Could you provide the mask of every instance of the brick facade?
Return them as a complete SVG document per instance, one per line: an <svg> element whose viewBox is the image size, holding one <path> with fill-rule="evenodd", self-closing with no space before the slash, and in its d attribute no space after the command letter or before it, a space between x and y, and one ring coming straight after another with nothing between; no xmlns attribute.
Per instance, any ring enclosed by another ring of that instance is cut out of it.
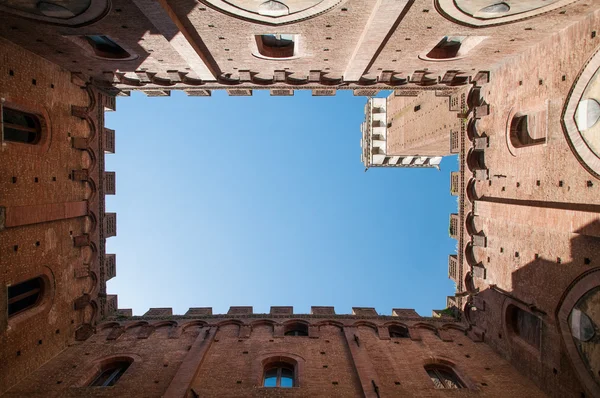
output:
<svg viewBox="0 0 600 398"><path fill-rule="evenodd" d="M600 298L600 160L594 114L580 114L581 99L600 99L598 89L600 7L592 1L560 0L500 3L459 0L285 0L268 2L215 0L74 0L61 3L7 0L0 5L0 95L3 107L35 117L37 136L30 146L3 138L0 155L0 301L0 392L10 396L187 396L446 396L447 392L435 387L427 371L436 367L453 372L463 388L452 395L600 397L600 360L598 338ZM104 125L104 112L116 109L115 97L137 89L151 96L169 96L171 90L184 90L188 95L209 97L214 89L225 89L230 96L251 96L254 90L267 89L275 96L292 96L296 89L312 90L314 96L334 96L337 90L353 90L354 95L375 96L381 89L393 90L389 98L370 99L367 106L384 101L385 112L368 112L376 141L385 141L385 151L363 146L365 165L376 154L380 166L437 167L428 157L458 154L459 171L451 174L450 193L457 196L458 210L451 215L449 233L457 239L457 252L449 254L448 275L456 284L457 294L447 297L448 309L435 311L432 318L421 318L413 309L394 309L391 316L379 316L373 308L354 307L352 315L336 315L332 307L313 307L310 314L294 314L292 307L272 307L269 314L254 314L252 307L232 307L227 315L213 315L210 307L192 308L184 315L173 315L170 308L152 308L140 318L119 307L117 297L106 293L106 280L116 276L116 254L105 254L105 239L117 234L117 215L105 210L104 195L116 193L116 175L104 169L104 155L116 152L115 131ZM293 368L295 387L288 389L262 387L265 366L280 362ZM108 389L88 387L95 377L115 361L129 366L116 385ZM34 279L38 299L29 309L15 314L8 309L19 298L14 287ZM289 49L265 48L269 41L283 39L294 42ZM591 128L579 129L584 115Z"/></svg>

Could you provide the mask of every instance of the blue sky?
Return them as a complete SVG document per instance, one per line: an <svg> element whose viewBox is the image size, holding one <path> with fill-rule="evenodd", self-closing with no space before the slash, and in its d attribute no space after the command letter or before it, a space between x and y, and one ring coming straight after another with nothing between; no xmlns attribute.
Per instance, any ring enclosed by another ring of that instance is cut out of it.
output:
<svg viewBox="0 0 600 398"><path fill-rule="evenodd" d="M375 307L380 314L390 315L392 308L415 308L421 315L430 316L432 309L445 308L445 297L454 293L454 283L447 278L447 257L456 250L456 241L448 237L449 214L457 210L456 198L449 195L449 172L457 168L456 157L445 157L440 171L433 169L370 169L365 173L360 158L360 124L364 118L365 97L354 97L351 91L338 91L337 97L312 97L310 91L296 91L295 97L270 97L268 90L259 90L251 97L228 97L225 91L214 91L211 98L193 97L174 91L171 97L150 98L139 92L117 100L117 112L106 113L106 126L116 130L116 154L106 154L106 171L117 171L117 195L106 197L106 210L117 212L117 236L107 240L107 253L117 254L117 277L108 282L108 294L119 294L119 308L133 308L135 315L142 315L149 307L173 307L174 313L183 314L190 307L213 307L213 313L226 313L230 305L252 305L255 312L268 313L271 305L293 305L296 313L310 313L310 306L334 306L338 314L350 313L353 306Z"/></svg>

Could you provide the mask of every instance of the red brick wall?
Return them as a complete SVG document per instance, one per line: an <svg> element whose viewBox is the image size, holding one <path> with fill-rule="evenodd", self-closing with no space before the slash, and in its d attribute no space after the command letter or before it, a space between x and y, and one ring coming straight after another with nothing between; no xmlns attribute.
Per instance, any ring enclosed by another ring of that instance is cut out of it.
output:
<svg viewBox="0 0 600 398"><path fill-rule="evenodd" d="M311 337L283 336L281 330L290 319L281 317L271 318L266 313L264 319L255 314L248 317L226 318L222 316L208 316L195 320L172 316L161 319L146 319L150 324L161 326L154 329L138 321L125 321L102 324L97 333L86 341L74 344L13 388L6 396L14 397L50 394L74 396L122 396L161 397L170 387L171 381L179 376L181 363L195 360L198 366L188 375L189 387L202 397L275 396L360 396L375 397L374 384L379 390L380 396L447 396L447 391L436 390L424 369L425 365L436 363L451 364L467 388L454 393L463 396L482 394L500 397L544 397L538 389L484 344L471 341L463 331L451 328L463 328L460 323L433 318L371 317L335 316L331 319L297 315L303 321L318 329ZM299 362L299 386L291 389L262 388L262 359L288 355ZM94 365L105 358L127 355L135 361L115 386L109 389L85 387L98 370ZM410 328L412 338L389 338L385 324L400 322ZM198 357L189 357L199 341L209 348Z"/></svg>
<svg viewBox="0 0 600 398"><path fill-rule="evenodd" d="M98 183L103 164L96 159L104 154L98 148L98 139L91 137L90 123L72 115L71 106L88 107L91 94L71 81L71 73L7 41L0 39L0 96L6 100L5 105L37 114L43 121L42 137L38 145L26 145L7 142L0 155L0 206L4 208L6 218L0 231L0 302L3 308L0 320L0 393L53 357L72 342L77 328L84 323L93 323L101 310L101 303L98 299L100 256L89 247L74 247L73 237L87 233L98 251L100 233L88 211L100 219L100 202L104 199L99 192L94 192L89 183L71 179L72 170L90 169L90 178ZM7 287L41 275L48 282L42 300L38 306L8 319L6 309ZM74 310L74 301L87 292L94 303L79 310ZM71 139L77 137L88 138L89 152L72 148ZM96 112L90 119L97 127L102 127L102 120ZM84 268L86 272L76 277L76 271Z"/></svg>

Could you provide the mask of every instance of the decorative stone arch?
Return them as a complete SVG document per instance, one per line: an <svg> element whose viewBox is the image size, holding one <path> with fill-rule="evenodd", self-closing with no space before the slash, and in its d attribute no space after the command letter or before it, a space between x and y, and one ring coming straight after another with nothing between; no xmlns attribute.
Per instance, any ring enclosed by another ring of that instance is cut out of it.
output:
<svg viewBox="0 0 600 398"><path fill-rule="evenodd" d="M509 116L506 123L506 138L508 149L513 156L531 153L534 146L545 144L547 140L548 131L547 126L547 106L536 109L530 109L523 111L517 108L512 108L509 113Z"/></svg>
<svg viewBox="0 0 600 398"><path fill-rule="evenodd" d="M82 168L86 169L90 172L92 172L95 168L97 164L97 160L96 155L93 149L89 147L88 147L82 150ZM86 158L89 160L84 161L84 158Z"/></svg>
<svg viewBox="0 0 600 398"><path fill-rule="evenodd" d="M470 171L473 173L478 170L486 170L485 159L484 151L474 150L472 147L467 154L467 165Z"/></svg>
<svg viewBox="0 0 600 398"><path fill-rule="evenodd" d="M447 62L461 59L467 56L469 52L487 38L486 36L444 36L427 52L419 55L418 58L422 60L436 62Z"/></svg>
<svg viewBox="0 0 600 398"><path fill-rule="evenodd" d="M502 0L435 0L435 8L445 18L455 23L476 28L500 25L512 23L537 16L557 9L578 1L579 0L534 0L525 2L521 5L517 2L512 2L510 6L506 7L500 7L501 4L509 5ZM492 6L499 6L495 8Z"/></svg>
<svg viewBox="0 0 600 398"><path fill-rule="evenodd" d="M135 373L142 361L142 357L136 354L126 352L117 354L108 355L98 358L91 362L89 362L84 365L83 376L72 387L87 387L94 379L102 369L111 364L117 362L128 362L129 366L126 372Z"/></svg>
<svg viewBox="0 0 600 398"><path fill-rule="evenodd" d="M120 61L122 62L134 60L138 58L138 56L133 49L126 44L109 36L103 35L68 35L63 37L68 39L74 44L81 48L82 52L87 56L91 58L95 58L104 61ZM156 84L160 84L160 78L156 77L153 77L152 82ZM107 42L104 47L96 42L101 41ZM107 46L112 49L110 51L105 49Z"/></svg>
<svg viewBox="0 0 600 398"><path fill-rule="evenodd" d="M472 268L478 266L482 266L482 262L477 260L472 242L468 242L465 248L464 255L465 253L465 259L468 265Z"/></svg>
<svg viewBox="0 0 600 398"><path fill-rule="evenodd" d="M470 389L477 390L476 384L467 374L461 366L457 364L454 360L446 357L436 356L432 356L425 359L422 364L425 370L430 367L441 367L450 370L460 381L466 388Z"/></svg>
<svg viewBox="0 0 600 398"><path fill-rule="evenodd" d="M599 98L587 97L587 89L593 81L600 79L600 50L597 50L578 75L571 89L563 109L561 122L565 136L571 150L581 165L589 172L597 178L600 178L600 150L593 148L584 135L583 129L579 128L576 120L578 109L583 101L587 99L600 100ZM592 128L584 130L587 136L593 128L597 135L600 128L600 123L595 123L595 126L586 126Z"/></svg>
<svg viewBox="0 0 600 398"><path fill-rule="evenodd" d="M571 363L579 379L592 396L600 396L600 374L594 373L590 370L590 366L598 366L597 360L593 365L589 363L589 357L586 361L582 357L582 353L575 341L577 338L573 333L575 320L573 319L574 311L584 300L600 295L600 268L596 268L587 271L577 277L568 287L563 294L555 313L556 320L566 351L566 355ZM580 341L579 344L587 344ZM594 369L597 373L599 369Z"/></svg>
<svg viewBox="0 0 600 398"><path fill-rule="evenodd" d="M92 24L97 22L104 18L110 11L111 0L90 0L89 6L82 10L75 10L64 7L51 9L47 7L42 10L39 3L48 3L48 2L33 0L30 1L25 1L25 7L17 8L10 6L11 1L6 2L0 6L0 10L23 18L32 19L38 22L54 25L69 27L80 27Z"/></svg>
<svg viewBox="0 0 600 398"><path fill-rule="evenodd" d="M253 362L252 367L253 380L255 380L257 386L262 387L265 367L272 363L281 362L288 364L294 367L294 387L300 387L303 385L304 371L306 360L302 356L287 352L281 351L274 351L276 352L266 353L257 357Z"/></svg>
<svg viewBox="0 0 600 398"><path fill-rule="evenodd" d="M223 336L234 337L236 338L241 337L241 332L245 325L242 321L235 319L229 319L218 322L215 326L217 327L216 336L217 340ZM231 326L233 328L228 328Z"/></svg>
<svg viewBox="0 0 600 398"><path fill-rule="evenodd" d="M432 324L420 322L413 325L412 328L417 329L424 329L432 331L436 336L439 336L438 328Z"/></svg>
<svg viewBox="0 0 600 398"><path fill-rule="evenodd" d="M388 321L383 324L383 326L387 328L389 334L391 338L394 333L400 334L404 334L403 338L410 338L410 330L409 326L401 322L397 321Z"/></svg>
<svg viewBox="0 0 600 398"><path fill-rule="evenodd" d="M475 293L479 290L475 287L472 272L470 271L465 274L464 285L467 292L471 294Z"/></svg>
<svg viewBox="0 0 600 398"><path fill-rule="evenodd" d="M110 329L121 326L120 323L116 322L106 322L97 326L97 331L101 331L105 329Z"/></svg>
<svg viewBox="0 0 600 398"><path fill-rule="evenodd" d="M95 271L89 271L89 272L86 279L88 280L88 284L86 290L83 292L91 296L94 296L97 291L99 287L98 281L98 277Z"/></svg>
<svg viewBox="0 0 600 398"><path fill-rule="evenodd" d="M230 325L235 325L239 327L243 326L245 324L241 321L236 319L228 319L216 323L215 326L220 327Z"/></svg>
<svg viewBox="0 0 600 398"><path fill-rule="evenodd" d="M463 333L464 335L467 331L467 328L464 326L459 324L453 323L449 323L441 326L441 329L452 330L456 330Z"/></svg>
<svg viewBox="0 0 600 398"><path fill-rule="evenodd" d="M26 154L35 155L42 155L48 151L52 141L52 121L50 117L50 113L46 108L32 102L20 98L17 100L7 96L0 101L0 111L4 108L16 110L15 111L31 115L36 118L39 125L39 136L34 143L30 144L5 140L4 144L8 150L15 151Z"/></svg>
<svg viewBox="0 0 600 398"><path fill-rule="evenodd" d="M480 197L477 193L476 190L476 183L477 183L476 179L472 178L467 182L466 193L467 199L472 203Z"/></svg>
<svg viewBox="0 0 600 398"><path fill-rule="evenodd" d="M250 321L250 326L253 327L257 326L266 325L273 327L278 323L270 319L259 319L251 322Z"/></svg>
<svg viewBox="0 0 600 398"><path fill-rule="evenodd" d="M474 142L473 141L481 135L478 134L477 125L477 119L473 118L471 118L468 123L467 126L467 135L470 141Z"/></svg>
<svg viewBox="0 0 600 398"><path fill-rule="evenodd" d="M175 321L157 321L159 322L151 323L151 327L152 326L156 329L164 327L177 327L178 325L179 324Z"/></svg>
<svg viewBox="0 0 600 398"><path fill-rule="evenodd" d="M520 337L516 327L514 317L517 312L525 314L532 319L537 318L539 322L538 326L532 326L539 328L539 334L543 336L543 322L540 316L535 314L523 303L507 296L503 302L501 319L504 335L508 337L509 345L509 350L513 351L523 351L528 353L537 360L541 360L541 352L542 342L541 337L536 347L529 343L524 338Z"/></svg>
<svg viewBox="0 0 600 398"><path fill-rule="evenodd" d="M302 20L306 20L318 16L331 10L347 0L312 0L314 4L304 8L300 7L294 7L294 3L303 3L292 0L287 0L284 5L281 1L270 1L266 0L260 4L255 1L238 1L238 6L233 5L229 0L200 0L200 2L227 15L244 20L261 24L270 25L280 25L291 24ZM273 11L269 13L266 9L267 3L273 4ZM287 12L283 7L277 7L275 3L279 3L288 8Z"/></svg>
<svg viewBox="0 0 600 398"><path fill-rule="evenodd" d="M276 327L280 326L282 330L283 329L283 325L281 325L274 321L269 319L260 319L258 320L252 321L249 325L252 331L253 330L260 326L266 326L270 328L270 332L274 335Z"/></svg>
<svg viewBox="0 0 600 398"><path fill-rule="evenodd" d="M333 320L325 320L318 322L314 325L320 328L322 326L333 326L337 327L341 330L345 329L344 328L344 324L341 322Z"/></svg>
<svg viewBox="0 0 600 398"><path fill-rule="evenodd" d="M149 325L149 322L145 321L136 321L134 322L124 326L125 331L138 327Z"/></svg>
<svg viewBox="0 0 600 398"><path fill-rule="evenodd" d="M44 266L39 269L26 272L20 275L19 280L11 279L11 285L16 285L23 282L38 278L41 280L42 284L41 292L36 303L32 306L20 312L15 314L9 318L6 315L0 318L0 330L3 330L7 325L9 333L18 331L16 326L35 317L46 318L48 314L52 309L54 302L56 291L56 281L52 270L49 266ZM1 286L6 289L6 285Z"/></svg>
<svg viewBox="0 0 600 398"><path fill-rule="evenodd" d="M198 327L201 328L209 326L207 323L207 322L199 320L194 320L183 324L182 327L182 333L184 333L189 329L194 327Z"/></svg>
<svg viewBox="0 0 600 398"><path fill-rule="evenodd" d="M360 320L355 322L351 325L353 327L357 327L362 326L370 328L376 332L377 332L377 327L378 327L375 323L368 321L364 320Z"/></svg>
<svg viewBox="0 0 600 398"><path fill-rule="evenodd" d="M86 189L85 198L88 202L92 202L96 199L97 193L97 185L95 181L92 177L88 177L88 179L82 183L86 184L85 185Z"/></svg>
<svg viewBox="0 0 600 398"><path fill-rule="evenodd" d="M97 219L96 214L92 211L88 210L88 214L84 217L84 224L83 233L91 235L96 231L97 227Z"/></svg>
<svg viewBox="0 0 600 398"><path fill-rule="evenodd" d="M293 331L298 331L304 336L308 336L309 334L310 323L308 321L301 319L292 319L287 321L283 322L283 335L287 335L289 333Z"/></svg>

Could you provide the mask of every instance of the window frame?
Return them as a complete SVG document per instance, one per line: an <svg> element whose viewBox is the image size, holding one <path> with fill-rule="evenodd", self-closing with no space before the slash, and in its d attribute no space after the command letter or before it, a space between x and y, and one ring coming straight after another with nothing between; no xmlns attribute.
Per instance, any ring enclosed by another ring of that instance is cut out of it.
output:
<svg viewBox="0 0 600 398"><path fill-rule="evenodd" d="M296 387L296 367L290 363L279 361L280 362L275 362L265 365L263 373L263 380L262 387L267 388L291 388ZM291 371L292 378L291 376L292 383L292 387L282 386L281 383L283 377L283 370ZM274 377L272 376L267 377L268 372L273 370L276 369L276 386L269 386L265 385L267 379Z"/></svg>
<svg viewBox="0 0 600 398"><path fill-rule="evenodd" d="M25 280L13 285L7 286L7 317L9 320L13 319L17 316L38 307L43 301L46 283L42 276L36 276L36 277ZM14 289L19 286L31 281L34 281L39 279L39 286L28 291L17 295L11 298L10 293L11 289ZM12 313L10 311L10 305L14 304L26 299L34 294L38 294L34 303Z"/></svg>
<svg viewBox="0 0 600 398"><path fill-rule="evenodd" d="M285 325L284 332L284 336L297 337L309 337L309 326L303 323L299 322L293 322Z"/></svg>
<svg viewBox="0 0 600 398"><path fill-rule="evenodd" d="M445 365L429 365L424 367L425 370L435 389L442 389L446 390L463 389L467 388L467 386L458 375L453 368ZM431 373L433 373L435 377L440 383L443 387L439 387L433 382ZM458 387L455 388L448 384L448 378ZM448 374L451 377L447 377Z"/></svg>
<svg viewBox="0 0 600 398"><path fill-rule="evenodd" d="M256 34L251 37L251 43L252 55L258 58L276 61L283 61L296 59L301 57L303 53L302 50L302 37L300 34L290 33L262 33L260 34ZM292 48L291 54L283 56L276 55L275 52L281 52L285 47L279 47L269 46L264 43L263 37L268 36L278 36L291 36Z"/></svg>
<svg viewBox="0 0 600 398"><path fill-rule="evenodd" d="M110 387L115 385L119 381L129 368L133 361L119 359L119 360L112 361L100 367L100 370L96 374L94 378L88 383L88 387ZM107 376L101 384L97 382L102 379L102 377L109 372L111 373Z"/></svg>
<svg viewBox="0 0 600 398"><path fill-rule="evenodd" d="M39 115L21 110L16 107L7 106L2 99L0 106L1 141L3 147L6 143L26 145L36 145L40 143L42 135L43 127L42 119ZM5 111L7 113L12 112L16 114L20 114L33 121L34 127L31 127L19 124L10 123L6 121ZM35 133L35 138L32 140L14 140L6 138L6 127L21 133Z"/></svg>
<svg viewBox="0 0 600 398"><path fill-rule="evenodd" d="M410 330L406 326L396 325L392 325L388 326L388 333L391 339L392 338L396 338L409 339L411 338L410 334ZM405 332L405 333L398 331L404 328Z"/></svg>

